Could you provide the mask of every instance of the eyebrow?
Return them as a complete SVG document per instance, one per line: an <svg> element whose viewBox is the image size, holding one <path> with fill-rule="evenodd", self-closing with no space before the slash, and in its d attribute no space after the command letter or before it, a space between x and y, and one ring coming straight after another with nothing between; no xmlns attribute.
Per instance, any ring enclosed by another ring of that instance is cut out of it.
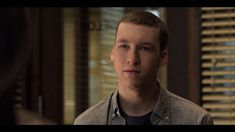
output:
<svg viewBox="0 0 235 132"><path fill-rule="evenodd" d="M142 43L139 43L140 46L145 46L146 45L152 47L154 47L154 44L146 42Z"/></svg>
<svg viewBox="0 0 235 132"><path fill-rule="evenodd" d="M141 46L146 45L153 47L154 47L154 44L147 42L142 42L137 45ZM128 43L129 41L125 39L122 38L116 41L118 42L115 43Z"/></svg>
<svg viewBox="0 0 235 132"><path fill-rule="evenodd" d="M120 39L116 42L130 42L125 39Z"/></svg>
<svg viewBox="0 0 235 132"><path fill-rule="evenodd" d="M140 45L154 45L152 43L144 42L145 43L140 43Z"/></svg>

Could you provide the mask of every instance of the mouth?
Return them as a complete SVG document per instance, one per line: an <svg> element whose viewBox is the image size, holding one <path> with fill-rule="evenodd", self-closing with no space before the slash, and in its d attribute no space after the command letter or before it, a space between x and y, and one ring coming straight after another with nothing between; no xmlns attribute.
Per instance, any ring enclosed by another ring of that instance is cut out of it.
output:
<svg viewBox="0 0 235 132"><path fill-rule="evenodd" d="M140 73L140 71L138 70L133 69L129 69L127 70L123 70L123 72L130 73Z"/></svg>

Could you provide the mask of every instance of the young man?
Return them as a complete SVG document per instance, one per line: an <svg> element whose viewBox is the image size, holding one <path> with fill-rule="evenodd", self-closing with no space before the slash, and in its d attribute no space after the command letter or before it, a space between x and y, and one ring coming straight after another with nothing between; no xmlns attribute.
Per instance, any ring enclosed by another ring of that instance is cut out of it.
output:
<svg viewBox="0 0 235 132"><path fill-rule="evenodd" d="M123 18L120 21L117 26L115 43L111 53L110 58L114 64L115 70L118 76L118 90L113 93L109 96L77 117L74 124L81 125L125 125L183 125L185 124L192 125L213 124L212 119L206 110L199 106L170 92L163 88L157 78L159 67L167 63L168 55L167 49L168 33L166 25L156 16L151 13L143 11L135 11L128 14Z"/></svg>

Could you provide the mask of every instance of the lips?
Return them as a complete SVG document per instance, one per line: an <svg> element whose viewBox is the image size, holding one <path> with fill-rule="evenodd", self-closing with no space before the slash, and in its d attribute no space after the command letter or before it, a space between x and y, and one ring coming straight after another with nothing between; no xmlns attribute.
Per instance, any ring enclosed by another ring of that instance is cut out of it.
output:
<svg viewBox="0 0 235 132"><path fill-rule="evenodd" d="M140 73L140 71L135 69L126 69L128 70L123 70L123 72L132 73Z"/></svg>

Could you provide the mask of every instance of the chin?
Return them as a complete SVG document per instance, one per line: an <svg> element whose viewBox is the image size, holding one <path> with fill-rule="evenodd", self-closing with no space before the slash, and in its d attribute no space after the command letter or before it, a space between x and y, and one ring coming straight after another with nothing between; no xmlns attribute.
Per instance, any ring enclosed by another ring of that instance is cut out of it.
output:
<svg viewBox="0 0 235 132"><path fill-rule="evenodd" d="M138 87L142 86L142 83L139 81L130 81L132 82L128 82L126 83L128 87Z"/></svg>

